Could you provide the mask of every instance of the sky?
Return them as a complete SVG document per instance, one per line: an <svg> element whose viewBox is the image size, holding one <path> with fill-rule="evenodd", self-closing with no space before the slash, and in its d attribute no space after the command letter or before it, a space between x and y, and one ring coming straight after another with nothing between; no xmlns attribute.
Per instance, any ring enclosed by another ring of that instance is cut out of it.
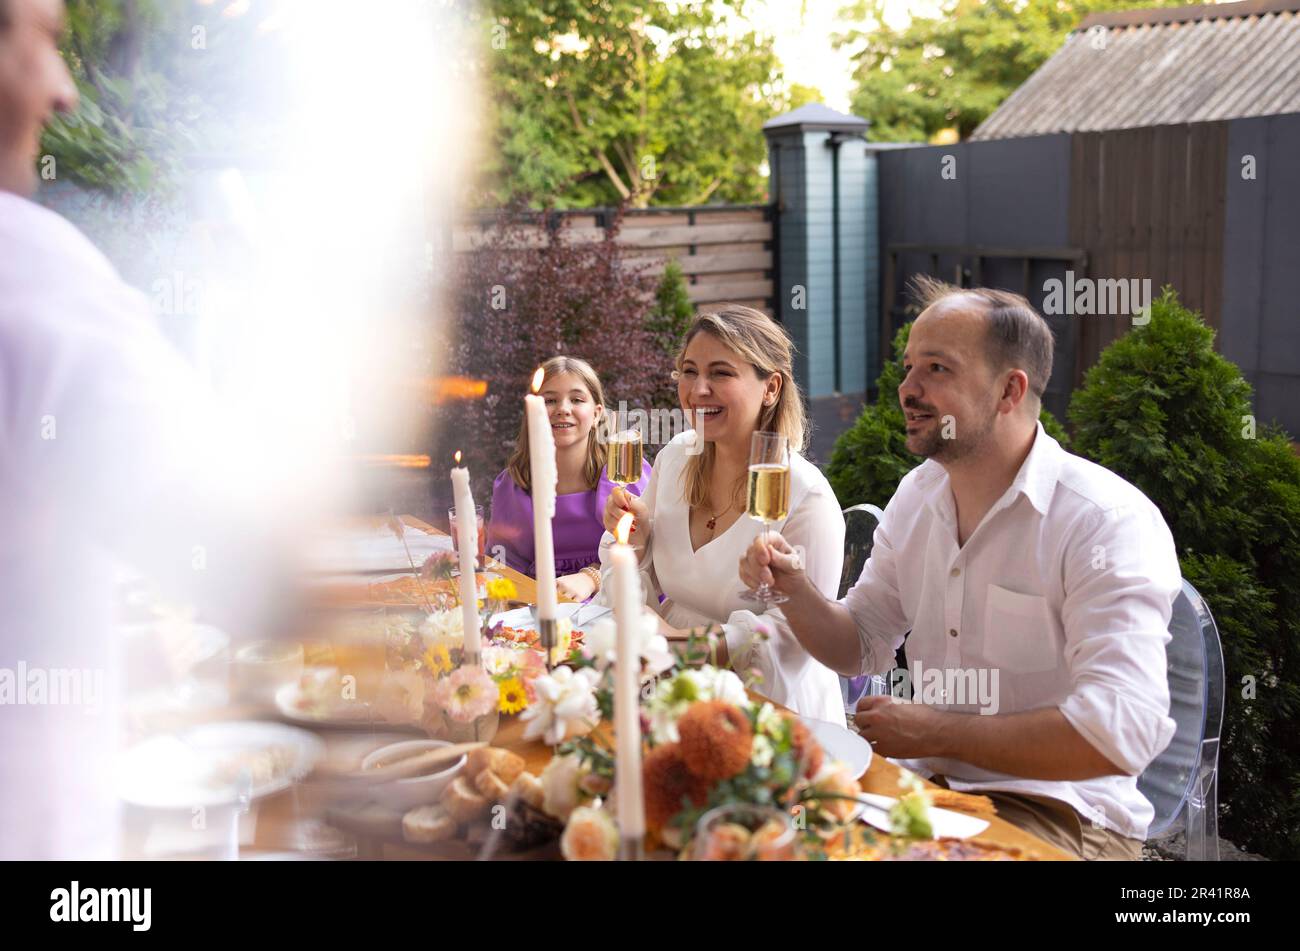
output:
<svg viewBox="0 0 1300 951"><path fill-rule="evenodd" d="M787 81L819 88L827 105L840 111L848 112L852 81L851 50L835 50L830 37L850 25L838 18L839 11L846 5L846 0L748 0L746 19L757 28L774 36L776 51L783 64ZM938 0L885 0L885 18L891 27L905 26L912 14L933 15L939 7Z"/></svg>

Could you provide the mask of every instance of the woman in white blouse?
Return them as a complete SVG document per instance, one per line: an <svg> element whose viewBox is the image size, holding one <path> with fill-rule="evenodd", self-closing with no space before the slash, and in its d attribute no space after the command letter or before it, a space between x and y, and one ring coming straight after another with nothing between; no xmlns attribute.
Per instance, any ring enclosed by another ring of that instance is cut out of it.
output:
<svg viewBox="0 0 1300 951"><path fill-rule="evenodd" d="M754 668L761 678L754 689L802 715L842 723L844 716L838 679L832 671L813 659L792 635L778 605L760 613L762 606L743 600L737 564L763 526L745 515L745 494L751 439L755 430L784 433L791 447L791 495L787 519L769 524L794 546L802 546L808 576L827 598L836 598L842 566L845 524L837 501L824 475L802 455L807 435L803 401L793 379L792 347L782 328L760 311L735 305L695 318L676 361L679 402L697 429L680 434L659 452L641 498L616 489L605 508L606 533L601 545L602 569L608 570L612 529L626 511L636 518L629 542L638 549L648 604L660 614L662 631L672 640L722 625L722 636L715 641L718 662L741 672Z"/></svg>

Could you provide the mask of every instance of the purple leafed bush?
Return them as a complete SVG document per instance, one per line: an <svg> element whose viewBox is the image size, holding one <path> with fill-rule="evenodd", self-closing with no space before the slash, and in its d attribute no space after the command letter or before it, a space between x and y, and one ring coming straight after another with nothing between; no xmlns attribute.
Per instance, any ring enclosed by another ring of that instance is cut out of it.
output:
<svg viewBox="0 0 1300 951"><path fill-rule="evenodd" d="M436 409L438 447L462 450L472 474L475 499L490 500L491 482L502 469L516 441L523 414L523 402L535 368L551 355L564 354L588 360L600 375L611 410L624 400L629 407L650 407L661 396L672 369L670 358L646 324L653 306L656 283L644 264L631 261L617 240L620 221L616 219L601 241L575 241L564 218L537 243L539 215L503 211L475 250L457 254L452 277L454 310L442 373L487 382L485 396L448 403Z"/></svg>

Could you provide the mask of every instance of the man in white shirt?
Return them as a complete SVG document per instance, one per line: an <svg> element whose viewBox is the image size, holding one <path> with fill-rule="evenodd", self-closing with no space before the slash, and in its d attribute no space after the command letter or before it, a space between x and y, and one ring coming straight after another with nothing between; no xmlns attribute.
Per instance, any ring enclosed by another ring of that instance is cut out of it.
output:
<svg viewBox="0 0 1300 951"><path fill-rule="evenodd" d="M168 591L232 609L216 620L246 636L258 633L264 599L254 588L267 575L267 545L249 504L235 502L238 462L218 433L210 396L154 326L146 298L123 283L107 260L69 222L23 197L32 193L42 127L54 113L74 108L77 93L57 48L63 25L62 0L0 0L0 858L100 859L117 855L118 813L112 773L118 738L118 654L111 625L114 570L123 561L146 571Z"/></svg>
<svg viewBox="0 0 1300 951"><path fill-rule="evenodd" d="M790 597L783 607L793 632L814 657L847 677L888 671L905 636L914 703L869 696L859 704L854 723L875 749L957 790L989 794L1002 817L1084 858L1137 859L1154 810L1137 789L1136 778L1172 739L1164 644L1181 576L1171 535L1157 507L1137 489L1110 471L1064 451L1038 424L1041 397L1052 367L1052 331L1024 298L1002 291L955 288L929 281L922 286L925 307L910 331L899 398L906 417L908 449L928 460L906 476L886 508L861 578L841 602L828 601L806 582L796 552L779 536L756 541L741 560L740 575L749 585L767 580Z"/></svg>

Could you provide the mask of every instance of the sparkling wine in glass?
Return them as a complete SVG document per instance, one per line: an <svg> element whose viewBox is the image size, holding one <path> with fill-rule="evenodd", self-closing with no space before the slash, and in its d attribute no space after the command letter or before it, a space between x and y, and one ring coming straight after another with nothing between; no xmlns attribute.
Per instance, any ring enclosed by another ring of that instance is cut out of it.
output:
<svg viewBox="0 0 1300 951"><path fill-rule="evenodd" d="M635 429L612 434L609 442L608 467L608 477L610 482L623 486L637 483L641 479L643 472L643 447L641 433Z"/></svg>
<svg viewBox="0 0 1300 951"><path fill-rule="evenodd" d="M788 441L783 434L759 431L753 434L747 480L747 515L762 523L764 540L770 523L782 520L788 516L790 493L790 459ZM765 584L756 589L741 591L742 599L767 605L783 603L787 597Z"/></svg>

